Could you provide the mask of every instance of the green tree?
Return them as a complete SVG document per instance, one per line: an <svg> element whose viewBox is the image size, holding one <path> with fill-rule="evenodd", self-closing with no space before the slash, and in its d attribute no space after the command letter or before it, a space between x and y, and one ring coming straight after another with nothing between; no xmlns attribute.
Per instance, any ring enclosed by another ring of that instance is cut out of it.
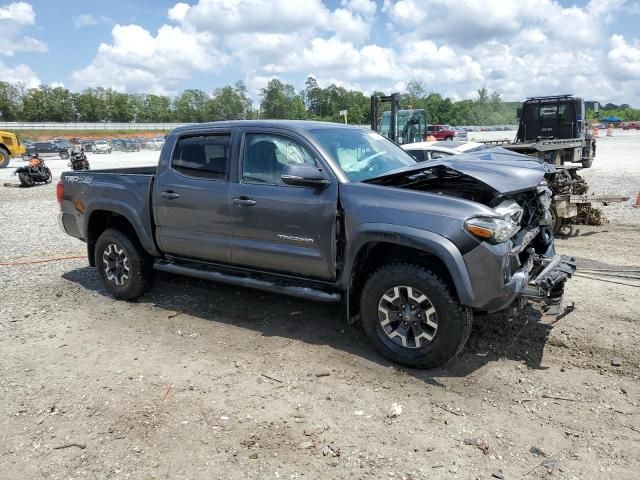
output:
<svg viewBox="0 0 640 480"><path fill-rule="evenodd" d="M134 118L136 122L146 123L161 122L167 122L171 121L171 103L169 98L165 96L160 96L152 94L142 94L133 96L130 99L133 104L135 109Z"/></svg>
<svg viewBox="0 0 640 480"><path fill-rule="evenodd" d="M18 87L9 83L0 81L0 120L5 121L15 121L19 119L21 115L22 105L21 93Z"/></svg>
<svg viewBox="0 0 640 480"><path fill-rule="evenodd" d="M130 95L118 92L112 89L107 89L105 92L106 120L113 122L133 122L135 115L135 102Z"/></svg>
<svg viewBox="0 0 640 480"><path fill-rule="evenodd" d="M284 84L279 80L274 78L268 82L267 86L261 90L261 100L260 102L261 118L278 119L284 119L295 118L299 113L299 104L295 99L300 97L297 95L293 86L288 84Z"/></svg>
<svg viewBox="0 0 640 480"><path fill-rule="evenodd" d="M193 123L203 122L207 119L206 110L209 97L204 91L196 89L189 89L174 97L173 104L174 120L178 122Z"/></svg>
<svg viewBox="0 0 640 480"><path fill-rule="evenodd" d="M210 120L234 120L250 118L252 105L245 86L240 80L233 86L227 86L214 90L212 97L207 103L206 108L206 117Z"/></svg>
<svg viewBox="0 0 640 480"><path fill-rule="evenodd" d="M81 122L97 122L106 120L106 108L104 98L104 89L86 89L81 92L74 95L74 102L77 115L77 120Z"/></svg>

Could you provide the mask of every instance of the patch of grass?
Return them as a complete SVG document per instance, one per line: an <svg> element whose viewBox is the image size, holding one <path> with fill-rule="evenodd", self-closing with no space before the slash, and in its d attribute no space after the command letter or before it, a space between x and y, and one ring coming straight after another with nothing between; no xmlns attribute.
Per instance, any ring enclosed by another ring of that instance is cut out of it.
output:
<svg viewBox="0 0 640 480"><path fill-rule="evenodd" d="M13 131L21 140L42 141L54 138L63 138L98 139L117 138L146 137L150 138L158 136L163 136L170 130L126 130L122 129L108 130L99 129L83 130L56 130L58 129L46 130L27 129L23 130L15 130Z"/></svg>

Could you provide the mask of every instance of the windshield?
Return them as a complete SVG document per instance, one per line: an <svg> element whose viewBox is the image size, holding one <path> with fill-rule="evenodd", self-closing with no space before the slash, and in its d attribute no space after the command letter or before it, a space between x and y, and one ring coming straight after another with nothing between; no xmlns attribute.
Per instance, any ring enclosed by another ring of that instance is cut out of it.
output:
<svg viewBox="0 0 640 480"><path fill-rule="evenodd" d="M363 129L341 128L329 128L310 131L326 151L340 167L351 182L359 182L383 175L390 171L417 163L413 157L392 142L375 132Z"/></svg>

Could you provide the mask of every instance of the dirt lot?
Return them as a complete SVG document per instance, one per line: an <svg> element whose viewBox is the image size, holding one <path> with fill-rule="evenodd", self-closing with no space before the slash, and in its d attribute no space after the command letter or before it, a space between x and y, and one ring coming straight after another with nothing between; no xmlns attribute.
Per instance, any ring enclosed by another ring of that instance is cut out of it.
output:
<svg viewBox="0 0 640 480"><path fill-rule="evenodd" d="M358 329L344 325L338 308L178 277L160 276L153 291L134 304L111 300L83 258L36 264L1 266L0 331L0 479L191 479L292 478L321 479L358 478L429 479L440 478L570 479L637 478L640 470L640 318L640 282L631 278L606 276L586 269L640 270L640 211L628 203L603 209L612 222L600 227L578 227L571 237L558 240L559 251L577 256L582 271L568 284L566 300L576 308L554 323L542 323L537 315L478 317L468 345L458 360L444 368L428 371L399 368L375 353ZM84 254L84 244L60 233L56 223L55 184L28 189L0 187L0 263ZM621 193L635 197L640 189L640 134L616 132L616 137L601 139L594 167L585 173L595 193ZM94 166L153 163L157 153L146 152L89 158ZM402 405L402 414L391 419L388 412L394 402ZM8 180L15 163L0 172L0 184ZM64 168L64 161L49 161L56 175Z"/></svg>

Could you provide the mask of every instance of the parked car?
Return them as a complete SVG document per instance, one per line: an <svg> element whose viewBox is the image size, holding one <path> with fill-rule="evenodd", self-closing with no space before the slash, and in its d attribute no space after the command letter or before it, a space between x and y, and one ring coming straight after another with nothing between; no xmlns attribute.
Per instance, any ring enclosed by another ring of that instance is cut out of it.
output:
<svg viewBox="0 0 640 480"><path fill-rule="evenodd" d="M482 143L472 142L446 141L433 141L429 142L420 142L401 146L405 150L420 162L435 160L462 153L468 153L487 149L492 147Z"/></svg>
<svg viewBox="0 0 640 480"><path fill-rule="evenodd" d="M128 152L133 152L140 151L140 147L138 143L134 140L126 139L125 141L124 139L122 146L122 150Z"/></svg>
<svg viewBox="0 0 640 480"><path fill-rule="evenodd" d="M629 122L624 124L623 124L622 128L624 129L622 130L632 130L630 129L640 130L640 122Z"/></svg>
<svg viewBox="0 0 640 480"><path fill-rule="evenodd" d="M149 149L158 150L162 149L163 146L166 140L162 137L156 137L146 142L148 150Z"/></svg>
<svg viewBox="0 0 640 480"><path fill-rule="evenodd" d="M139 144L140 149L146 149L147 147L147 139L143 137L138 137L133 139Z"/></svg>
<svg viewBox="0 0 640 480"><path fill-rule="evenodd" d="M457 132L457 134L455 138L455 140L461 141L465 141L468 137L468 133L467 129L460 127L451 127L451 129Z"/></svg>
<svg viewBox="0 0 640 480"><path fill-rule="evenodd" d="M33 154L37 153L41 157L58 157L62 159L68 159L70 155L68 149L56 143L50 142L36 142L27 147L22 159L29 159Z"/></svg>
<svg viewBox="0 0 640 480"><path fill-rule="evenodd" d="M564 284L576 268L573 258L555 255L553 236L548 227L550 192L543 184L545 168L534 159L515 162L499 154L480 169L477 162L454 157L420 164L397 145L377 133L360 127L318 122L264 120L219 122L174 128L160 154L158 166L63 173L56 189L61 211L58 222L66 233L87 242L89 264L96 267L103 286L117 299L135 299L150 288L156 270L326 302L342 302L346 319L360 321L367 337L387 358L412 367L432 367L443 364L461 351L471 331L473 312L492 312L534 301L558 314Z"/></svg>
<svg viewBox="0 0 640 480"><path fill-rule="evenodd" d="M94 145L93 152L93 153L100 154L108 154L112 153L112 148L109 142L102 140L100 141L96 141Z"/></svg>
<svg viewBox="0 0 640 480"><path fill-rule="evenodd" d="M95 142L90 140L81 140L80 143L82 146L85 152L93 152L95 147Z"/></svg>
<svg viewBox="0 0 640 480"><path fill-rule="evenodd" d="M122 139L113 139L110 141L110 145L113 151L124 151L124 140Z"/></svg>
<svg viewBox="0 0 640 480"><path fill-rule="evenodd" d="M427 136L433 136L437 140L446 140L451 141L455 139L458 135L458 131L453 129L448 125L427 125Z"/></svg>

